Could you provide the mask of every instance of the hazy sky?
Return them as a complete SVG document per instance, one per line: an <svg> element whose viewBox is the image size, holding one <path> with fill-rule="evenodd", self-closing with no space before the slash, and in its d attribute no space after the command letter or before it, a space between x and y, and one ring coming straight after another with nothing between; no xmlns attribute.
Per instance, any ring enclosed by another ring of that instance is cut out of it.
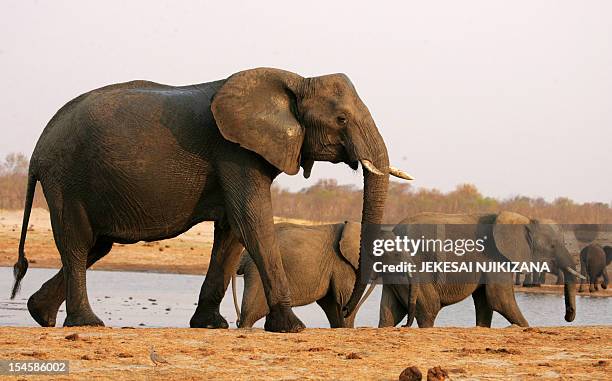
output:
<svg viewBox="0 0 612 381"><path fill-rule="evenodd" d="M78 94L103 85L135 79L147 79L169 84L189 84L224 78L237 71L260 66L279 67L308 77L341 71L349 75L373 115L387 143L391 161L417 177L413 185L451 190L459 183L472 182L486 195L502 197L520 194L551 199L564 195L579 201L612 202L612 1L539 1L328 1L95 1L8 1L0 4L0 155L16 151L30 154L42 129L59 107ZM283 175L277 182L294 190L313 184L318 178L335 177L341 183L361 184L362 177L344 165L316 163L311 178Z"/></svg>

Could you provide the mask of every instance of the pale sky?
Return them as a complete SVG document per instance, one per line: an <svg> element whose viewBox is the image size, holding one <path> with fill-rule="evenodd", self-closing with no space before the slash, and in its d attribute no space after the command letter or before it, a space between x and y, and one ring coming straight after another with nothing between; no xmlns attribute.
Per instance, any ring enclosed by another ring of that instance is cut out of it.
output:
<svg viewBox="0 0 612 381"><path fill-rule="evenodd" d="M308 77L342 71L351 78L385 138L392 163L417 177L414 186L452 190L458 183L471 182L488 196L505 197L519 194L551 200L562 195L578 201L612 201L612 1L544 0L382 1L102 1L98 2L7 0L0 4L0 157L12 151L30 154L45 124L62 105L79 94L110 83L141 79L176 85L214 81L244 69L262 66L282 68ZM276 183L295 190L315 183L318 178L337 178L339 183L361 184L362 177L343 164L316 163L311 178L282 175Z"/></svg>

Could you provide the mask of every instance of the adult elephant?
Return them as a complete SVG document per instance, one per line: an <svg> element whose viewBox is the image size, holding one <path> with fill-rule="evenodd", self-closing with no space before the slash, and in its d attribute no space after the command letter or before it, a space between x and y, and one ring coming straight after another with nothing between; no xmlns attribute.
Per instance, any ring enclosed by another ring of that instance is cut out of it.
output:
<svg viewBox="0 0 612 381"><path fill-rule="evenodd" d="M29 217L36 183L40 181L48 204L55 242L62 258L62 269L28 300L28 310L41 326L54 326L59 305L66 299L66 326L104 325L91 309L86 290L86 269L109 252L114 242L124 244L165 239L179 235L201 221L215 221L214 241L209 269L200 293L198 306L190 322L191 327L227 328L228 324L219 312L219 306L244 245L252 255L261 275L269 311L265 325L267 331L288 332L300 331L304 326L291 310L291 297L274 234L270 187L278 173L296 174L301 164L307 178L315 161L343 162L356 169L360 161L364 169L363 223L381 223L390 173L405 178L410 177L389 165L386 147L367 108L361 101L347 76L338 74L309 78L278 69L258 68L237 73L224 80L177 87L142 81L135 81L107 86L79 96L62 107L50 121L41 135L31 158L25 210L15 274L14 296L27 269L24 247Z"/></svg>
<svg viewBox="0 0 612 381"><path fill-rule="evenodd" d="M564 245L559 231L551 226L512 212L502 212L498 214L476 215L425 213L407 218L395 227L394 232L399 236L431 238L484 240L483 250L459 256L452 255L452 261L486 262L491 261L529 262L533 261L550 263L563 270L565 277L565 321L573 321L575 317L575 278L577 274L572 258ZM439 274L420 274L418 278L406 284L384 284L381 298L379 327L395 326L408 314L408 326L415 316L419 327L432 327L438 313L442 307L456 303L472 295L476 310L476 325L490 328L493 311L497 311L513 324L524 326L529 325L518 307L514 295L512 273L494 273L473 271L468 274L449 273ZM423 261L440 260L440 252L420 252L413 257L418 269ZM443 232L438 231L438 225Z"/></svg>
<svg viewBox="0 0 612 381"><path fill-rule="evenodd" d="M354 222L309 226L286 223L275 224L275 228L283 265L287 277L292 298L292 306L302 306L316 302L323 310L332 328L353 327L357 308L345 319L341 310L351 296L355 280L355 271L358 267L361 225ZM248 252L244 251L236 274L244 275L244 287L241 308L238 308L234 283L232 283L234 300L240 328L249 328L268 313L262 282L257 267ZM363 299L367 298L368 292Z"/></svg>
<svg viewBox="0 0 612 381"><path fill-rule="evenodd" d="M607 246L603 247L597 244L590 244L581 249L580 256L581 273L586 279L580 281L579 292L583 292L583 286L586 280L589 284L589 292L593 292L599 289L598 281L600 277L603 278L601 285L603 289L607 289L609 280L606 268L612 261L612 246Z"/></svg>

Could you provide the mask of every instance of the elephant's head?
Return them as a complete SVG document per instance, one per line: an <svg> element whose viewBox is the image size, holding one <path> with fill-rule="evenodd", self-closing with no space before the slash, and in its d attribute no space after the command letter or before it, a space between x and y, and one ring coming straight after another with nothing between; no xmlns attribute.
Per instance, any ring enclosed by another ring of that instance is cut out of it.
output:
<svg viewBox="0 0 612 381"><path fill-rule="evenodd" d="M562 234L559 228L551 223L535 220L531 220L524 216L510 212L501 212L496 218L493 228L493 237L496 248L507 259L514 262L527 262L532 261L547 262L551 268L555 267L563 270L565 282L565 303L566 307L565 320L569 322L574 321L576 310L575 297L576 293L575 286L577 273L573 259L564 244Z"/></svg>
<svg viewBox="0 0 612 381"><path fill-rule="evenodd" d="M237 73L228 78L213 98L211 108L218 127L224 138L258 154L279 170L291 175L298 173L300 165L304 168L304 176L308 177L315 161L343 162L356 170L360 162L363 168L364 188L362 219L362 234L368 225L381 224L388 185L388 173L406 179L412 178L404 172L389 166L387 149L372 117L347 76L341 73L310 78L305 78L293 73L276 69L258 68ZM365 288L358 275L353 292L347 308L352 311Z"/></svg>

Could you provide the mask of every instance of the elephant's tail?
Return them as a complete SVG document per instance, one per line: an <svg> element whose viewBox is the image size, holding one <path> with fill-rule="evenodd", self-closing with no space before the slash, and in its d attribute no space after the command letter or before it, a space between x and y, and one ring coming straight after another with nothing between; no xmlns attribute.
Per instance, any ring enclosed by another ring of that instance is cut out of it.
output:
<svg viewBox="0 0 612 381"><path fill-rule="evenodd" d="M415 283L409 285L408 301L407 312L407 321L406 326L410 327L413 323L414 319L416 315L416 304L418 296L419 284Z"/></svg>
<svg viewBox="0 0 612 381"><path fill-rule="evenodd" d="M251 260L246 250L245 249L242 253L236 273L238 275L244 275L246 271L246 266Z"/></svg>
<svg viewBox="0 0 612 381"><path fill-rule="evenodd" d="M237 327L240 327L240 318L241 314L240 309L238 303L237 295L236 274L232 274L231 283L233 300L236 313L237 317L236 319L236 323Z"/></svg>
<svg viewBox="0 0 612 381"><path fill-rule="evenodd" d="M28 267L28 262L26 258L24 249L31 211L36 187L37 179L34 175L32 169L30 168L27 187L25 205L22 226L20 241L18 251L19 254L18 259L14 266L14 276L15 280L11 294L11 299L14 299L20 287L20 283L27 271Z"/></svg>

